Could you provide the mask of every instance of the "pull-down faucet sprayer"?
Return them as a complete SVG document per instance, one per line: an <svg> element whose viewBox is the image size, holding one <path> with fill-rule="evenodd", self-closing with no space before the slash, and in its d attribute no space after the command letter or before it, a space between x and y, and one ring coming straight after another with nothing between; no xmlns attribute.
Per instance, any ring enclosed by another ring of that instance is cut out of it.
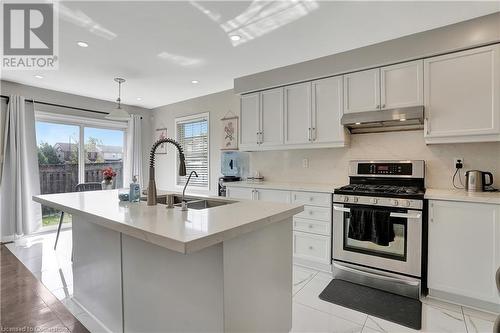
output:
<svg viewBox="0 0 500 333"><path fill-rule="evenodd" d="M157 205L157 196L155 180L155 153L157 148L163 143L168 143L172 144L176 147L179 152L179 161L180 159L179 168L179 176L185 176L186 174L185 157L181 145L176 141L172 139L168 138L164 138L156 141L153 145L150 152L149 182L148 186L147 205Z"/></svg>

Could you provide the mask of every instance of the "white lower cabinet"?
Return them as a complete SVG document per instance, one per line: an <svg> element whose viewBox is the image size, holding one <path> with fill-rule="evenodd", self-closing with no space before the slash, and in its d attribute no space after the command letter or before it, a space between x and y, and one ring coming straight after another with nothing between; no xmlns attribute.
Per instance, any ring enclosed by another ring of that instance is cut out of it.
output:
<svg viewBox="0 0 500 333"><path fill-rule="evenodd" d="M227 196L231 198L237 199L241 199L252 200L254 197L254 189L250 188L242 187L229 187L228 185L227 190Z"/></svg>
<svg viewBox="0 0 500 333"><path fill-rule="evenodd" d="M294 257L300 259L321 264L327 264L330 260L331 254L330 241L330 237L302 232L294 231L293 240Z"/></svg>
<svg viewBox="0 0 500 333"><path fill-rule="evenodd" d="M258 183L254 188L230 186L227 187L228 197L238 199L247 199L299 204L304 204L304 211L294 216L293 223L293 234L294 232L293 249L294 263L305 266L326 271L331 271L331 237L332 215L331 207L332 203L332 195L329 193L323 193L303 191L293 191L258 188Z"/></svg>
<svg viewBox="0 0 500 333"><path fill-rule="evenodd" d="M437 297L446 297L454 301L474 306L500 310L500 294L497 289L495 281L495 274L500 265L500 205L451 201L429 200L428 283L429 293Z"/></svg>

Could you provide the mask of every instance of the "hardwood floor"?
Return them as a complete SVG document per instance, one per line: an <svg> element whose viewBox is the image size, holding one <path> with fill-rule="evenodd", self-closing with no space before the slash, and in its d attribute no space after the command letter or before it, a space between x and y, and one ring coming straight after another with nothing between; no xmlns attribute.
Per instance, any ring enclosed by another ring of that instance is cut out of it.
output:
<svg viewBox="0 0 500 333"><path fill-rule="evenodd" d="M0 301L1 305L0 318L0 327L1 331L21 331L32 332L36 331L57 332L89 332L66 308L45 286L36 279L33 275L3 244L0 247Z"/></svg>

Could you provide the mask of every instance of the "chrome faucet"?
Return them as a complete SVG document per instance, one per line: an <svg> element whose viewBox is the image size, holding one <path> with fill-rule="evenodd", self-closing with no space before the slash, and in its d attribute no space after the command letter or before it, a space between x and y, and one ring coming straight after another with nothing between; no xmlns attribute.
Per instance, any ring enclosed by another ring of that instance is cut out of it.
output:
<svg viewBox="0 0 500 333"><path fill-rule="evenodd" d="M157 204L157 194L155 180L155 153L157 148L163 143L171 143L176 147L179 152L179 161L180 159L178 175L181 176L185 176L186 174L185 157L181 145L176 141L172 139L168 138L164 138L156 141L153 145L150 152L150 160L149 179L147 199L147 205L151 206Z"/></svg>
<svg viewBox="0 0 500 333"><path fill-rule="evenodd" d="M193 169L189 175L184 186L182 194L182 200L181 209L184 211L188 210L187 209L187 203L185 200L185 191L191 178L193 174L197 177L198 177L198 174Z"/></svg>

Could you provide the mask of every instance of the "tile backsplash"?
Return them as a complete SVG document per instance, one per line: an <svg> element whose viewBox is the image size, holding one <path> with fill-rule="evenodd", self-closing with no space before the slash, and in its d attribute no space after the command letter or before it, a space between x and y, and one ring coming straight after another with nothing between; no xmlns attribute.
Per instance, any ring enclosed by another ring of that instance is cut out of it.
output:
<svg viewBox="0 0 500 333"><path fill-rule="evenodd" d="M452 188L451 178L454 172L453 158L458 157L463 158L465 163L462 174L467 170L475 169L493 172L496 187L500 187L500 143L477 143L455 144L425 145L422 131L408 131L406 132L398 132L363 134L351 135L351 143L349 148L338 148L276 151L254 152L250 153L250 168L252 172L259 171L268 181L327 183L342 185L348 183L347 166L349 161L359 159L423 159L426 163L426 186L434 188ZM308 159L309 168L303 168L303 159Z"/></svg>

